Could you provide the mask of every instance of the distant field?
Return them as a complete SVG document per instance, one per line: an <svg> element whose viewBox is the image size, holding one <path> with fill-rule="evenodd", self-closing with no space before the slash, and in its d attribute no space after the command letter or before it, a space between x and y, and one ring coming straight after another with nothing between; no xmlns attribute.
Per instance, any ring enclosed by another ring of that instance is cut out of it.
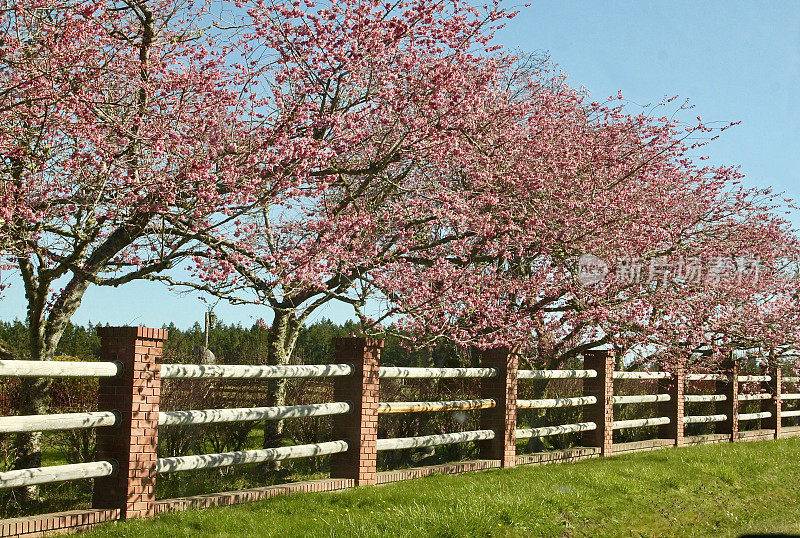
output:
<svg viewBox="0 0 800 538"><path fill-rule="evenodd" d="M800 534L800 437L778 441L754 442L665 450L565 464L491 471L457 476L435 476L381 487L361 488L335 493L289 495L247 505L168 514L154 519L107 525L87 535L92 537L145 536L315 536L506 536L729 536L747 533L775 533Z"/></svg>

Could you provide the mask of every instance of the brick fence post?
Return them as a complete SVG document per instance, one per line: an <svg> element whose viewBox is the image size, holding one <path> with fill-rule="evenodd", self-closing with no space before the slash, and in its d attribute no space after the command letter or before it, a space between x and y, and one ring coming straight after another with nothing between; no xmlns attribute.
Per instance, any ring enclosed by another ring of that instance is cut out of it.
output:
<svg viewBox="0 0 800 538"><path fill-rule="evenodd" d="M480 457L484 459L499 460L502 467L512 467L516 465L517 386L517 376L519 360L519 353L504 347L481 351L481 366L496 369L498 374L493 378L481 378L481 399L493 399L496 403L495 407L482 410L481 415L481 429L489 429L495 432L495 439L480 441Z"/></svg>
<svg viewBox="0 0 800 538"><path fill-rule="evenodd" d="M764 369L764 375L771 376L771 381L763 382L762 387L767 393L772 395L771 399L761 401L761 412L771 412L771 417L762 420L762 428L774 430L774 439L781 439L782 421L781 415L782 407L782 393L781 389L782 383L782 371L780 367L771 365Z"/></svg>
<svg viewBox="0 0 800 538"><path fill-rule="evenodd" d="M675 446L682 446L684 442L684 404L686 359L682 357L675 363L672 377L668 379L660 379L658 383L658 394L669 394L671 400L658 403L659 415L669 417L671 423L659 426L659 437L663 439L671 439L675 441Z"/></svg>
<svg viewBox="0 0 800 538"><path fill-rule="evenodd" d="M379 371L380 355L385 341L379 339L350 337L333 339L336 362L351 364L354 368L353 376L337 377L334 382L334 401L345 401L351 404L351 413L333 416L333 440L346 440L350 444L347 452L331 455L331 477L352 479L356 485L373 485L377 482L376 449L379 394Z"/></svg>
<svg viewBox="0 0 800 538"><path fill-rule="evenodd" d="M613 350L592 350L584 353L584 368L597 371L597 376L593 378L584 378L583 385L583 396L594 396L597 400L595 404L583 406L583 422L595 422L597 427L595 430L582 432L582 446L600 448L602 455L611 455L613 451L613 400L614 388L613 373L615 365L615 358Z"/></svg>
<svg viewBox="0 0 800 538"><path fill-rule="evenodd" d="M731 357L725 362L723 371L729 376L730 381L719 381L715 382L715 394L722 394L726 396L726 401L717 402L716 409L716 414L724 414L728 417L726 421L716 423L715 432L722 434L729 434L731 442L738 441L739 423L738 419L739 409L739 384L738 380L739 370L739 366L738 362L734 361L731 353Z"/></svg>
<svg viewBox="0 0 800 538"><path fill-rule="evenodd" d="M122 372L115 378L100 378L98 396L98 409L118 412L119 423L113 427L98 429L96 435L96 454L98 461L111 460L116 462L118 469L115 476L99 478L94 480L93 508L119 509L122 520L153 515L155 496L159 404L161 383L159 366L155 361L162 355L163 343L167 338L167 330L140 327L97 327L101 341L100 360L120 362Z"/></svg>

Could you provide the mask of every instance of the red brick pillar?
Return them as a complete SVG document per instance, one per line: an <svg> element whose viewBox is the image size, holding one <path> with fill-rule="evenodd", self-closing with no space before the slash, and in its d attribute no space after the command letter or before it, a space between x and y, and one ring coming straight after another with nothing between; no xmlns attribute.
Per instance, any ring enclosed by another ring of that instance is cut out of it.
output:
<svg viewBox="0 0 800 538"><path fill-rule="evenodd" d="M615 358L613 350L593 350L584 353L584 368L597 371L597 377L583 379L583 395L588 396L593 396L598 400L595 404L583 406L583 422L593 422L598 426L595 430L583 432L582 437L583 446L590 447L599 447L602 455L611 455L613 451L613 398L614 390L613 373L615 365Z"/></svg>
<svg viewBox="0 0 800 538"><path fill-rule="evenodd" d="M160 368L155 361L162 355L163 343L167 337L167 330L138 327L98 327L97 331L101 339L101 360L121 363L122 371L116 378L100 378L98 397L98 409L116 411L119 417L119 423L113 427L97 429L96 454L98 460L114 460L119 469L115 476L96 479L94 483L93 508L120 509L120 518L136 518L152 515L154 507L160 389Z"/></svg>
<svg viewBox="0 0 800 538"><path fill-rule="evenodd" d="M336 363L349 363L355 368L352 376L336 377L334 383L334 401L348 401L351 405L350 414L333 416L333 440L346 440L350 444L347 452L331 455L331 477L353 479L356 485L374 485L376 481L376 453L379 389L379 372L380 354L384 344L384 340L369 338L337 338L333 340Z"/></svg>
<svg viewBox="0 0 800 538"><path fill-rule="evenodd" d="M782 421L781 417L782 401L781 393L782 379L782 372L780 367L770 366L764 369L764 375L771 376L771 381L763 382L762 387L767 393L772 395L771 399L761 401L761 412L770 412L772 416L761 420L762 428L774 430L774 438L777 439L781 438Z"/></svg>
<svg viewBox="0 0 800 538"><path fill-rule="evenodd" d="M499 460L502 467L513 467L516 463L517 386L517 377L519 358L518 353L505 347L485 350L481 354L481 366L496 369L498 374L493 378L481 378L481 399L493 399L496 403L495 407L482 410L481 415L481 429L493 430L495 434L495 439L480 441L480 457L484 459Z"/></svg>
<svg viewBox="0 0 800 538"><path fill-rule="evenodd" d="M739 391L739 384L738 380L739 370L738 362L733 361L731 357L726 363L723 371L729 376L729 381L719 381L715 382L715 394L723 394L727 397L725 401L717 402L716 409L717 414L724 414L728 417L726 421L716 423L715 429L717 433L730 435L731 443L738 440L739 423L738 419L739 409L739 403L738 399Z"/></svg>
<svg viewBox="0 0 800 538"><path fill-rule="evenodd" d="M670 423L659 426L659 437L663 439L671 439L675 441L675 446L682 446L684 443L684 412L685 376L686 361L685 358L680 358L674 367L672 377L668 379L660 379L658 385L659 388L658 393L671 395L669 401L659 403L659 416L665 416L670 418Z"/></svg>

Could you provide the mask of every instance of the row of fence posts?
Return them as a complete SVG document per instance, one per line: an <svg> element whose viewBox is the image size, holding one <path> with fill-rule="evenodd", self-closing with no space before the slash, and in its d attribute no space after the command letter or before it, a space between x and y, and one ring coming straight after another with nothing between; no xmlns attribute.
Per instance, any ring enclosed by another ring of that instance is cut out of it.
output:
<svg viewBox="0 0 800 538"><path fill-rule="evenodd" d="M97 460L115 460L119 471L113 476L95 479L93 508L120 509L122 519L152 515L154 510L158 433L158 418L161 383L159 361L167 335L165 330L136 327L98 327L101 344L101 360L120 362L123 372L116 377L100 379L98 409L116 411L121 419L115 427L99 429L97 433ZM335 362L352 364L354 375L334 378L334 401L348 401L352 407L351 413L334 416L331 439L348 440L349 451L331 456L331 478L351 479L355 485L375 485L377 477L376 443L378 438L379 368L383 340L368 338L343 338L334 340ZM507 348L484 350L481 355L482 366L497 369L497 376L481 379L481 398L492 398L496 403L495 407L481 410L481 428L495 431L494 439L479 442L481 459L497 460L502 468L516 465L517 379L519 356ZM603 456L613 454L613 407L615 358L612 351L587 351L584 356L584 369L597 370L597 376L583 379L583 394L597 398L595 404L585 406L583 420L596 423L597 429L582 433L582 446L596 447ZM670 423L660 426L659 437L674 440L675 445L682 445L684 438L684 402L685 372L683 366L677 365L671 378L659 380L661 393L670 393L669 401L659 403L661 416L670 417ZM727 400L718 403L718 413L724 413L729 419L716 425L717 433L728 434L733 442L738 436L738 386L736 365L731 365L731 382L717 382L717 394L726 394ZM768 389L773 398L761 403L772 414L767 427L774 429L776 438L780 436L780 370L772 371Z"/></svg>

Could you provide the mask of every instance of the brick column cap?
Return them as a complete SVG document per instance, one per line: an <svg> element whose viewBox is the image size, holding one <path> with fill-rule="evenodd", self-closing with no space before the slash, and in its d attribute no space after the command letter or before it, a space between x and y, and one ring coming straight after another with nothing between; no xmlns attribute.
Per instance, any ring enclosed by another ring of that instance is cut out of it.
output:
<svg viewBox="0 0 800 538"><path fill-rule="evenodd" d="M344 344L351 345L356 343L365 347L378 348L383 348L385 343L385 339L374 337L365 337L332 337L332 343L336 346Z"/></svg>
<svg viewBox="0 0 800 538"><path fill-rule="evenodd" d="M141 326L136 327L130 326L102 326L96 328L97 333L100 337L107 338L113 338L117 337L126 338L137 338L159 340L166 340L168 337L168 331L165 329L158 329Z"/></svg>

